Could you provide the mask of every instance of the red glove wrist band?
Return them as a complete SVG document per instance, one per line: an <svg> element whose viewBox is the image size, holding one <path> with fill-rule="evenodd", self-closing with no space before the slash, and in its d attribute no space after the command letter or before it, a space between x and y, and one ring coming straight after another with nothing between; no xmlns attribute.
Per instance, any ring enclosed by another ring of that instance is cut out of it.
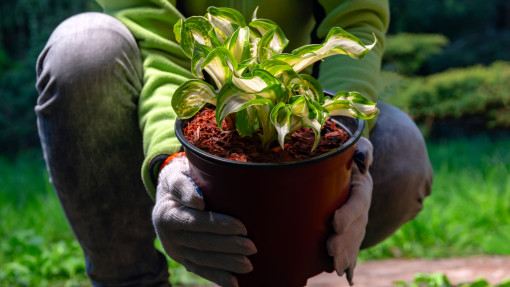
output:
<svg viewBox="0 0 510 287"><path fill-rule="evenodd" d="M162 164L159 169L159 171L160 173L163 168L165 166L173 159L180 156L184 156L186 155L185 152L179 152L177 153L176 153L168 157Z"/></svg>

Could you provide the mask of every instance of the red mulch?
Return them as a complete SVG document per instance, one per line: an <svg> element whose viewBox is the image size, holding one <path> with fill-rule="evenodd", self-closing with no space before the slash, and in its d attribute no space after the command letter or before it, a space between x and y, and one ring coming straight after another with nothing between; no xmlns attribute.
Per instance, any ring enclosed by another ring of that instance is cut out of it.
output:
<svg viewBox="0 0 510 287"><path fill-rule="evenodd" d="M332 150L338 147L347 141L350 137L347 132L335 123L328 119L325 124L321 133L321 140L319 145L312 153L311 151L314 141L314 133L312 129L303 127L297 130L286 142L283 150L279 145L277 141L273 142L267 152L262 147L260 138L256 134L251 137L240 137L236 130L227 130L227 125L224 120L222 127L223 131L220 130L216 124L214 109L208 108L204 108L191 119L183 132L185 137L195 146L204 151L225 158L245 162L263 162L270 163L289 162L301 160L317 156Z"/></svg>

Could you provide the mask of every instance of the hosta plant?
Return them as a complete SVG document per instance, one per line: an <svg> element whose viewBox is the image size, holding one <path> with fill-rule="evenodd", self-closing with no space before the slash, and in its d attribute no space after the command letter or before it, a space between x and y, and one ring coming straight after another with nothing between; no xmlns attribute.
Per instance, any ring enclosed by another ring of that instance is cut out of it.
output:
<svg viewBox="0 0 510 287"><path fill-rule="evenodd" d="M318 81L313 77L301 72L308 66L326 57L338 54L344 54L357 59L362 58L376 44L365 45L358 39L341 28L332 28L323 44L306 45L289 53L282 53L288 42L280 26L270 20L257 18L257 9L253 14L252 21L247 24L242 14L233 9L209 7L205 16L195 16L180 20L174 27L175 36L183 51L191 60L191 71L196 78L183 83L175 92L172 99L172 106L179 118L188 120L207 104L216 105L216 121L221 130L221 124L226 117L231 117L240 136L251 136L256 133L260 136L263 147L267 149L270 143L277 139L282 148L287 137L302 126L311 128L316 135L312 150L316 148L320 140L320 131L328 116L342 115L364 119L370 119L378 113L376 105L357 92L340 92L332 97L326 97Z"/></svg>

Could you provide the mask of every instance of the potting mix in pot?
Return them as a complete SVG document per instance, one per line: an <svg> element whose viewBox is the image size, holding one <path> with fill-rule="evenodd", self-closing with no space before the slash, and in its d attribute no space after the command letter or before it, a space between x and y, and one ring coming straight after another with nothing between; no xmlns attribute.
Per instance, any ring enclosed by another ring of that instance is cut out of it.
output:
<svg viewBox="0 0 510 287"><path fill-rule="evenodd" d="M258 250L251 258L254 268L250 274L238 276L240 286L304 286L307 278L326 270L332 272L326 250L326 240L331 231L330 220L333 213L347 198L350 186L350 168L356 142L363 128L362 122L350 118L371 119L379 113L376 105L357 92L325 93L316 78L302 72L305 68L326 57L339 54L361 59L376 43L366 46L358 39L340 28L332 28L323 44L306 45L289 53L282 53L289 42L280 28L273 20L258 19L256 9L251 22L247 23L241 13L233 9L209 7L205 16L194 16L178 22L174 28L176 38L185 54L191 59L191 71L196 78L187 81L175 91L171 104L179 119L188 121L176 124L176 134L185 148L190 164L191 177L203 192L208 210L229 214L240 219L245 225ZM339 116L359 124L351 130L329 118ZM334 149L341 155L324 157L323 163L309 159L325 153L330 155ZM269 163L268 167L246 164L241 162ZM300 226L290 227L286 221L296 221ZM258 181L272 183L272 187L259 185ZM308 242L300 242L301 237L309 237ZM296 164L304 161L310 165ZM266 200L270 195L272 202Z"/></svg>
<svg viewBox="0 0 510 287"><path fill-rule="evenodd" d="M320 155L332 150L336 149L343 144L350 138L350 134L340 126L331 120L327 119L321 131L321 139L316 149L312 151L315 135L311 128L300 127L294 133L290 134L283 147L273 143L267 151L262 148L260 137L256 135L241 137L236 130L229 130L225 119L220 130L215 121L215 113L214 109L208 107L203 109L194 116L188 123L183 133L187 140L196 147L208 153L224 158L244 162L263 162L268 163L291 162L305 159Z"/></svg>

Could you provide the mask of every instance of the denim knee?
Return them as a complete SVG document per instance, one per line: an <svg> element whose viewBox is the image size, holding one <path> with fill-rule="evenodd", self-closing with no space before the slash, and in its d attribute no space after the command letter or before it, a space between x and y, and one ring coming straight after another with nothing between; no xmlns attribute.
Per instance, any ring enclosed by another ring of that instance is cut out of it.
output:
<svg viewBox="0 0 510 287"><path fill-rule="evenodd" d="M423 201L431 192L433 173L424 139L419 130L410 117L395 107L384 103L378 103L381 112L376 125L371 133L371 140L374 147L374 160L371 171L374 182L372 201L367 228L367 234L361 248L366 248L376 244L389 236L405 223L415 217L423 209Z"/></svg>
<svg viewBox="0 0 510 287"><path fill-rule="evenodd" d="M138 96L142 83L142 68L140 52L134 37L122 23L113 17L100 13L84 13L72 17L61 23L51 35L45 47L39 56L36 64L37 80L36 87L40 95L37 103L36 112L52 111L51 107L54 101L77 94L72 91L85 90L89 93L82 93L80 102L94 101L94 96L106 97L109 93L104 93L104 85L111 85L118 81L119 77L123 78L121 84L127 83L134 91L128 100Z"/></svg>

